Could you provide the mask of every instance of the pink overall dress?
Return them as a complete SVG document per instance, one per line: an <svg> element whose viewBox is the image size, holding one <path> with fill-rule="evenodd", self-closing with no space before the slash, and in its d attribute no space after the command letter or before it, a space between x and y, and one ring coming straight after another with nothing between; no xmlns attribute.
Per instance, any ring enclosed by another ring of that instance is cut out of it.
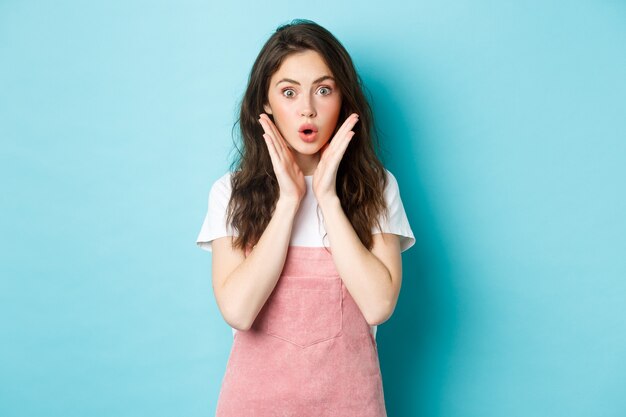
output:
<svg viewBox="0 0 626 417"><path fill-rule="evenodd" d="M317 247L290 246L283 270L275 288L249 331L236 331L215 413L218 417L386 417L386 411L376 342L365 319L337 273L329 248Z"/></svg>

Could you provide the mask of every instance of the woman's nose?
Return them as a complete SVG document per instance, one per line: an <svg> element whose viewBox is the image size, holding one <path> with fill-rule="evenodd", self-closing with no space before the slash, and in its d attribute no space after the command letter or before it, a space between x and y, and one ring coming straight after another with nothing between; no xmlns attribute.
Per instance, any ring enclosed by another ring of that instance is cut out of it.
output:
<svg viewBox="0 0 626 417"><path fill-rule="evenodd" d="M308 98L303 100L301 111L301 115L304 117L314 117L316 113L313 105L310 99L309 100Z"/></svg>

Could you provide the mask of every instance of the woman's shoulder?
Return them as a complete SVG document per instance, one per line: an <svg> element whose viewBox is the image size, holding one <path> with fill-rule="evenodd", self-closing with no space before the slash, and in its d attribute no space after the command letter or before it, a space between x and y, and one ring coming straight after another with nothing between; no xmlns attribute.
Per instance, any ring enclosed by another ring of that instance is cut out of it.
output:
<svg viewBox="0 0 626 417"><path fill-rule="evenodd" d="M228 202L232 193L231 180L232 172L227 172L212 183L209 193L209 204L213 203L219 206L225 206Z"/></svg>
<svg viewBox="0 0 626 417"><path fill-rule="evenodd" d="M384 169L386 177L386 183L384 191L386 195L390 194L391 193L398 193L399 191L399 186L397 180L395 176L389 169L385 168Z"/></svg>
<svg viewBox="0 0 626 417"><path fill-rule="evenodd" d="M381 223L381 230L377 227L373 227L373 234L382 230L383 233L391 233L400 236L401 251L405 251L415 243L415 238L410 226L401 197L398 183L395 176L389 170L385 169L387 177L387 184L385 188L384 195L388 210L386 214L382 216Z"/></svg>
<svg viewBox="0 0 626 417"><path fill-rule="evenodd" d="M227 172L214 181L211 187L211 193L219 192L223 193L226 192L230 195L231 189L231 182L232 172Z"/></svg>
<svg viewBox="0 0 626 417"><path fill-rule="evenodd" d="M231 185L231 178L233 174L232 172L228 171L216 180L214 181L213 186L214 187L223 187L227 186L230 187Z"/></svg>
<svg viewBox="0 0 626 417"><path fill-rule="evenodd" d="M388 168L384 167L384 171L388 179L388 180L392 180L395 181L396 179L394 175Z"/></svg>

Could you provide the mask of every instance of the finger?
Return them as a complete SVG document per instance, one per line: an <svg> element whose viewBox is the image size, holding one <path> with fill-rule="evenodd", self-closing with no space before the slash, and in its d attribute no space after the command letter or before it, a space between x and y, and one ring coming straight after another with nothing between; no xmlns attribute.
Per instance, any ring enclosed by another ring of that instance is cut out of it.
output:
<svg viewBox="0 0 626 417"><path fill-rule="evenodd" d="M346 119L338 131L337 134L344 134L351 130L356 124L359 119L358 114L354 113L349 116Z"/></svg>
<svg viewBox="0 0 626 417"><path fill-rule="evenodd" d="M321 157L327 160L333 166L338 166L342 159L348 146L355 134L353 130L349 130L344 132L338 132L333 140L328 143L329 146L328 151L321 155ZM358 120L347 120L342 127L352 128Z"/></svg>
<svg viewBox="0 0 626 417"><path fill-rule="evenodd" d="M263 121L263 125L266 130L266 133L270 133L276 137L280 137L281 136L279 131L271 119L267 115L263 113L259 119Z"/></svg>
<svg viewBox="0 0 626 417"><path fill-rule="evenodd" d="M276 170L276 165L277 167L280 163L280 159L281 160L280 156L276 150L275 146L272 139L269 135L265 134L264 133L263 137L265 140L271 160L275 170Z"/></svg>
<svg viewBox="0 0 626 417"><path fill-rule="evenodd" d="M273 138L273 142L277 151L277 153L281 155L281 159L287 158L288 149L287 145L279 131L275 125L269 118L266 114L261 114L261 118L263 127L267 134L268 134Z"/></svg>
<svg viewBox="0 0 626 417"><path fill-rule="evenodd" d="M352 131L350 130L355 126L359 119L357 114L353 113L346 119L331 141L330 142L332 148L339 146L341 142L344 142L345 137L347 133ZM335 143L335 145L332 144Z"/></svg>
<svg viewBox="0 0 626 417"><path fill-rule="evenodd" d="M265 114L263 114L264 118L274 134L274 135L278 140L281 147L285 154L290 154L290 149L292 149L290 145L284 138L274 122Z"/></svg>
<svg viewBox="0 0 626 417"><path fill-rule="evenodd" d="M282 136L279 130L271 119L265 114L260 115L262 116L265 122L272 132L275 138L277 138L279 144L281 148L281 151L286 150L288 147L286 142Z"/></svg>
<svg viewBox="0 0 626 417"><path fill-rule="evenodd" d="M320 159L318 163L318 167L320 166L319 163L323 163L327 158L328 157L324 155L328 153L329 152L327 152L330 145L330 144L328 141L326 144L321 147L319 151L320 157Z"/></svg>
<svg viewBox="0 0 626 417"><path fill-rule="evenodd" d="M270 138L276 154L280 156L281 161L284 157L284 153L283 147L279 139L276 138L276 133L274 129L272 129L271 122L266 115L262 114L259 120L265 132Z"/></svg>
<svg viewBox="0 0 626 417"><path fill-rule="evenodd" d="M336 144L330 148L323 154L321 158L325 159L330 166L338 167L345 154L345 152L351 140L355 133L352 130L339 140L337 140Z"/></svg>
<svg viewBox="0 0 626 417"><path fill-rule="evenodd" d="M338 144L336 149L335 152L339 161L342 159L348 146L355 134L355 132L353 131L349 131L345 136L342 141Z"/></svg>

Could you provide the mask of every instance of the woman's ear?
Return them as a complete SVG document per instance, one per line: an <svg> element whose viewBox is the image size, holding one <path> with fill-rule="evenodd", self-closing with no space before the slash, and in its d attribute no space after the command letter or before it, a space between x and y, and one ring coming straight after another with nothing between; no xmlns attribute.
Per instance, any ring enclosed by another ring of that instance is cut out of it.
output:
<svg viewBox="0 0 626 417"><path fill-rule="evenodd" d="M272 113L271 107L269 104L269 103L264 105L264 109L265 113L271 115Z"/></svg>

